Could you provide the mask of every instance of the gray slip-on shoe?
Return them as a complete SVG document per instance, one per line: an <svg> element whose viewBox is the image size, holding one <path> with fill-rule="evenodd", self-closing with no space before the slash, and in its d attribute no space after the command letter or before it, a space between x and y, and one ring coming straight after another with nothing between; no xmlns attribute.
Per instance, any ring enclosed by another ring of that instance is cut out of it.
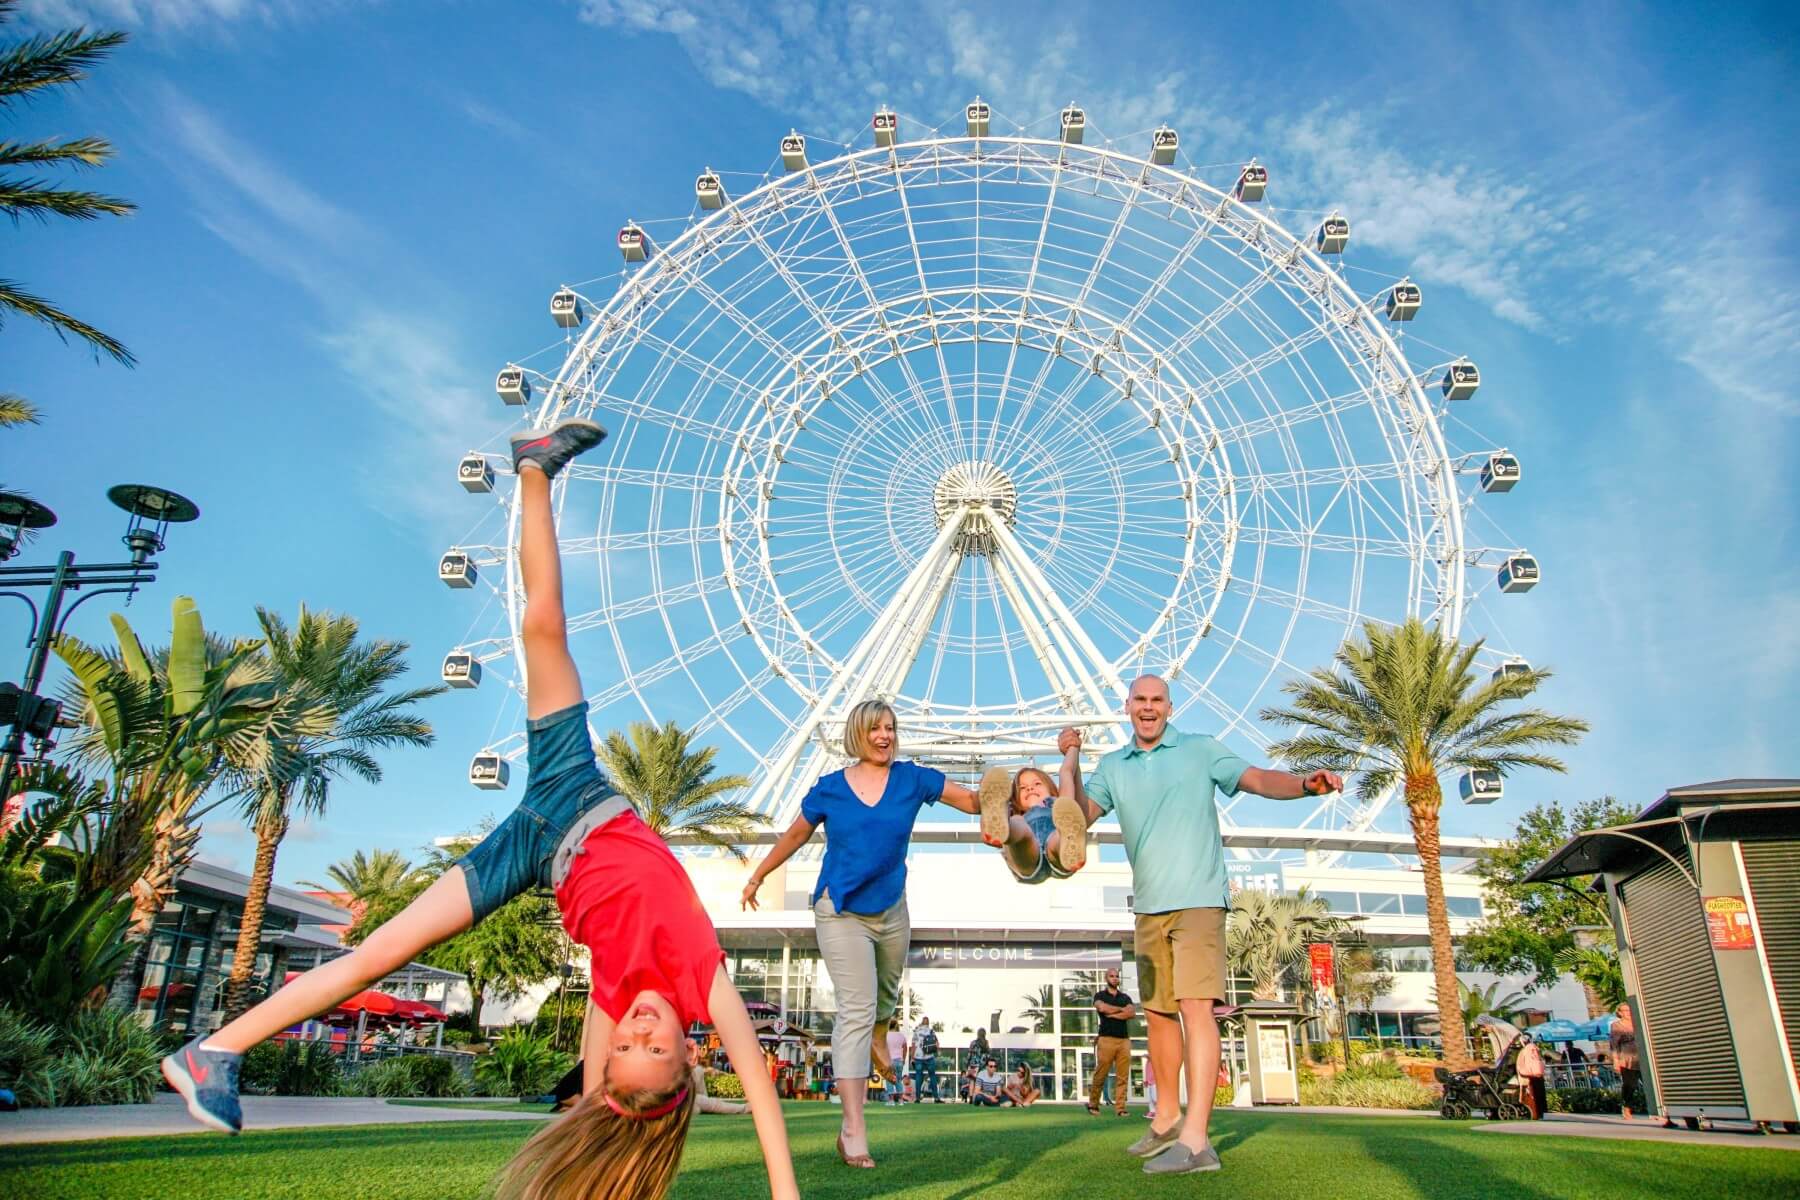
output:
<svg viewBox="0 0 1800 1200"><path fill-rule="evenodd" d="M1221 1162L1215 1150L1209 1145L1196 1153L1177 1141L1171 1144L1159 1154L1145 1162L1143 1169L1144 1174L1183 1174L1216 1171L1221 1169Z"/></svg>
<svg viewBox="0 0 1800 1200"><path fill-rule="evenodd" d="M1166 1131L1160 1133L1153 1128L1127 1148L1127 1153L1142 1158L1149 1158L1157 1154L1176 1140L1179 1133L1179 1123Z"/></svg>

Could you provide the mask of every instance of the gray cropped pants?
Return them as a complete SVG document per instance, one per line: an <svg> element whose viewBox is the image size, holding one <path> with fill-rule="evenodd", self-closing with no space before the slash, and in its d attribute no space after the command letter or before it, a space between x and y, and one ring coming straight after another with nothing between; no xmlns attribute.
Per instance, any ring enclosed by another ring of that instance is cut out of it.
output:
<svg viewBox="0 0 1800 1200"><path fill-rule="evenodd" d="M814 904L815 927L821 955L836 994L837 1012L832 1034L833 1072L840 1079L866 1079L871 1073L871 1038L876 1021L893 1018L898 1005L900 984L910 940L910 920L904 895L886 911L877 915L839 914L827 893Z"/></svg>

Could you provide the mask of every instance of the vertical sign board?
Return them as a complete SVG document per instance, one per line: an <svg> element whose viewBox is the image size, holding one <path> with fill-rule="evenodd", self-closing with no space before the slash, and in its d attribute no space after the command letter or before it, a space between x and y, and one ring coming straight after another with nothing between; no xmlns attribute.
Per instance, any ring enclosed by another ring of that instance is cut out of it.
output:
<svg viewBox="0 0 1800 1200"><path fill-rule="evenodd" d="M1333 954L1334 948L1330 943L1313 943L1309 947L1312 986L1316 991L1328 994L1333 992L1335 983Z"/></svg>
<svg viewBox="0 0 1800 1200"><path fill-rule="evenodd" d="M1755 938L1746 901L1739 896L1709 896L1703 902L1710 942L1714 950L1732 950L1755 949Z"/></svg>

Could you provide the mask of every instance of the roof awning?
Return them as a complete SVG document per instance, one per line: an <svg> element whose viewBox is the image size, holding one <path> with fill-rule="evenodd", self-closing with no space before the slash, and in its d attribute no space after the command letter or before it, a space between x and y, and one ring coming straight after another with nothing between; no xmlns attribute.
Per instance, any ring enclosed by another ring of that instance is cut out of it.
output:
<svg viewBox="0 0 1800 1200"><path fill-rule="evenodd" d="M1525 882L1539 883L1576 876L1633 871L1659 857L1684 861L1687 841L1714 841L1790 839L1800 837L1800 791L1792 798L1735 797L1710 804L1704 797L1677 806L1669 801L1679 793L1672 791L1646 811L1674 813L1576 834L1527 876Z"/></svg>

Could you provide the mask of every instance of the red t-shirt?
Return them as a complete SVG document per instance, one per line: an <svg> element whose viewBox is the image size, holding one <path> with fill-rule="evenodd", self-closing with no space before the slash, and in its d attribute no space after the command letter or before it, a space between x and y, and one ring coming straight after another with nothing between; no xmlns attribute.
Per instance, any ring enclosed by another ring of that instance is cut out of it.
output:
<svg viewBox="0 0 1800 1200"><path fill-rule="evenodd" d="M640 990L654 990L670 1001L684 1025L710 1022L708 998L718 968L724 956L713 927L684 869L659 837L647 828L636 814L627 812L595 830L575 857L571 871L555 893L567 934L591 952L592 1002L618 1022Z"/></svg>

